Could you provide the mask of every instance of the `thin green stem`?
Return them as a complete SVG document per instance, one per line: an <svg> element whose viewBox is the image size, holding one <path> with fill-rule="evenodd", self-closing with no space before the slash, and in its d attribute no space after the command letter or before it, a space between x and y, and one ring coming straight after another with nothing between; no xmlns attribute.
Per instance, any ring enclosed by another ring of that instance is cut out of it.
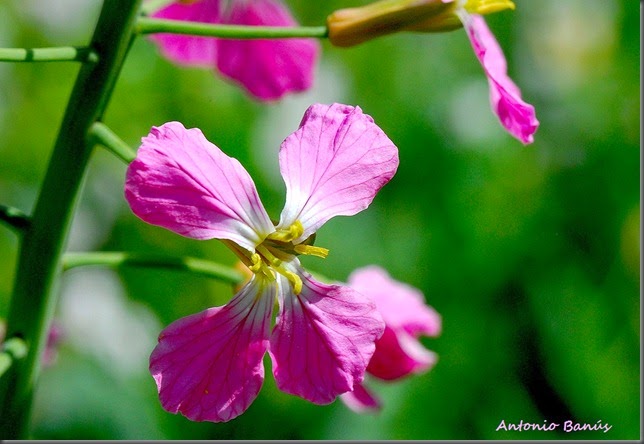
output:
<svg viewBox="0 0 644 444"><path fill-rule="evenodd" d="M147 267L160 268L187 272L218 280L235 285L243 282L245 276L240 271L211 261L190 257L179 257L166 255L122 252L69 252L63 255L63 269L68 270L76 267L101 265L113 268L124 266Z"/></svg>
<svg viewBox="0 0 644 444"><path fill-rule="evenodd" d="M29 227L31 222L29 216L20 210L16 208L4 205L0 205L0 221L1 221L20 232L22 232Z"/></svg>
<svg viewBox="0 0 644 444"><path fill-rule="evenodd" d="M29 436L28 428L34 389L39 375L40 364L57 299L57 284L62 268L60 263L73 213L78 199L93 146L88 137L90 127L102 117L133 38L133 30L141 0L104 1L90 46L99 56L97 63L82 65L70 97L29 227L24 232L7 320L7 337L22 337L28 348L27 356L10 367L0 382L0 439L23 439Z"/></svg>
<svg viewBox="0 0 644 444"><path fill-rule="evenodd" d="M0 61L15 62L46 62L73 61L94 63L98 63L98 54L92 48L86 47L52 47L50 48L0 48Z"/></svg>
<svg viewBox="0 0 644 444"><path fill-rule="evenodd" d="M236 39L264 39L287 38L326 38L328 34L327 26L305 27L279 27L257 26L220 25L174 20L167 20L144 17L140 17L137 21L135 32L139 34L165 33L184 34L199 36L205 36Z"/></svg>
<svg viewBox="0 0 644 444"><path fill-rule="evenodd" d="M94 142L102 145L125 162L128 164L135 159L136 153L132 148L121 139L106 125L101 122L96 122L90 127L89 134L90 139Z"/></svg>

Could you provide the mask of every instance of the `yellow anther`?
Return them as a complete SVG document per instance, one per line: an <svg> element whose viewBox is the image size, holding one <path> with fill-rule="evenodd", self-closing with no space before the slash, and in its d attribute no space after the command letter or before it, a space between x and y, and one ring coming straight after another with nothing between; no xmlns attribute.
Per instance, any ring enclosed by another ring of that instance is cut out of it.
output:
<svg viewBox="0 0 644 444"><path fill-rule="evenodd" d="M329 254L329 250L325 248L309 245L299 244L294 247L294 251L299 254L304 255L311 255L322 258L326 258Z"/></svg>
<svg viewBox="0 0 644 444"><path fill-rule="evenodd" d="M502 11L508 9L515 10L515 4L510 0L466 0L465 8L468 12L476 14L488 14Z"/></svg>
<svg viewBox="0 0 644 444"><path fill-rule="evenodd" d="M253 253L250 259L251 259L252 265L248 266L250 270L255 273L259 272L261 267L262 267L262 260L260 255L256 253Z"/></svg>
<svg viewBox="0 0 644 444"><path fill-rule="evenodd" d="M287 228L278 230L268 235L267 239L284 242L289 242L300 237L303 233L304 229L300 221L297 220Z"/></svg>
<svg viewBox="0 0 644 444"><path fill-rule="evenodd" d="M276 267L281 265L282 261L275 256L267 247L263 245L260 245L256 247L256 249L270 264L272 266Z"/></svg>
<svg viewBox="0 0 644 444"><path fill-rule="evenodd" d="M294 294L297 295L301 294L303 284L301 278L296 274L280 267L278 271L286 277L292 285Z"/></svg>

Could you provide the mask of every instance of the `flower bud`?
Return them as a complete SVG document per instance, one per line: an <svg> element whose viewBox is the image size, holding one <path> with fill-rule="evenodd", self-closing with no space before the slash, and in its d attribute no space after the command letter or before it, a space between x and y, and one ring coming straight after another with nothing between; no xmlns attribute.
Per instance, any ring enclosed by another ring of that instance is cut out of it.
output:
<svg viewBox="0 0 644 444"><path fill-rule="evenodd" d="M352 46L377 37L405 30L408 26L413 25L420 21L428 20L434 16L449 8L450 5L442 0L382 0L360 7L340 9L328 16L327 21L330 42L336 46L345 47Z"/></svg>
<svg viewBox="0 0 644 444"><path fill-rule="evenodd" d="M514 9L515 5L511 0L381 0L365 6L338 10L328 16L327 21L330 42L334 45L344 47L352 46L377 37L401 31L428 32L442 32L449 31L462 27L461 13L486 14L497 12L507 9Z"/></svg>

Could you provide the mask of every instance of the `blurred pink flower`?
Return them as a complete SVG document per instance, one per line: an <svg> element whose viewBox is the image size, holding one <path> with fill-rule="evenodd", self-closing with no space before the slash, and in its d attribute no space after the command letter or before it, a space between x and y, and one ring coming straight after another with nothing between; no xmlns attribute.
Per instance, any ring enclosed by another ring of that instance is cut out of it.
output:
<svg viewBox="0 0 644 444"><path fill-rule="evenodd" d="M307 110L298 129L283 141L279 154L280 169L286 185L286 203L276 227L264 209L252 179L240 163L206 140L199 129L186 129L177 121L153 128L142 144L127 171L125 195L134 213L143 220L195 239L217 238L223 241L254 274L226 306L213 308L175 321L160 334L159 341L150 358L150 370L156 382L163 408L173 413L180 412L193 421L227 421L243 413L257 396L264 378L263 354L269 351L278 388L318 404L329 404L339 394L352 390L362 379L375 348L375 341L383 332L384 324L372 300L347 286L321 284L302 268L297 256L303 254L326 257L328 250L312 245L313 234L333 216L357 214L370 204L380 188L390 180L398 166L398 150L377 125L356 106L315 104ZM271 321L275 300L279 301L279 312L271 334Z"/></svg>
<svg viewBox="0 0 644 444"><path fill-rule="evenodd" d="M529 144L533 142L533 136L539 125L533 106L522 100L520 90L507 74L507 66L505 57L498 43L488 27L483 17L476 14L470 14L462 7L457 13L463 24L476 55L482 66L487 77L490 90L490 100L492 108L503 126L509 133L524 144Z"/></svg>
<svg viewBox="0 0 644 444"><path fill-rule="evenodd" d="M57 359L58 355L58 347L64 336L63 328L57 323L53 323L50 328L48 333L46 346L43 355L42 360L43 366L48 367L54 365Z"/></svg>
<svg viewBox="0 0 644 444"><path fill-rule="evenodd" d="M267 101L280 99L286 93L306 91L313 83L314 70L319 50L319 43L313 39L262 39L240 40L172 34L156 34L150 38L159 45L161 53L169 59L179 64L218 68L221 74L242 86L257 99ZM220 0L198 0L191 2L176 1L154 13L153 17L158 18L216 24L228 24L254 26L268 26L285 27L298 25L287 9L279 0L234 0L227 2Z"/></svg>
<svg viewBox="0 0 644 444"><path fill-rule="evenodd" d="M369 266L353 271L348 280L348 285L355 290L372 299L385 322L385 332L376 342L376 349L367 368L367 374L382 380L393 381L409 375L425 372L431 369L437 360L436 354L424 348L417 338L421 335L438 336L441 330L441 317L435 310L426 304L422 293L409 285L393 280L385 270L377 266ZM380 409L380 401L361 384L357 384L353 391L340 395L341 400L356 413Z"/></svg>

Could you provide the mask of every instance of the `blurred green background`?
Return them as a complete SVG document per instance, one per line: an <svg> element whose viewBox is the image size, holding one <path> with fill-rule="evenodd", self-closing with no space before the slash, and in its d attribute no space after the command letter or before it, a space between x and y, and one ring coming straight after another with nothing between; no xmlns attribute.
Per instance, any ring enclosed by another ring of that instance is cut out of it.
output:
<svg viewBox="0 0 644 444"><path fill-rule="evenodd" d="M509 72L542 122L532 145L525 147L505 133L489 109L487 82L462 30L436 35L401 34L378 39L350 49L339 49L323 42L313 90L273 104L259 104L209 70L179 68L162 59L147 38L136 39L106 114L106 123L134 148L152 126L173 120L202 129L208 138L250 170L270 215L278 217L285 193L276 156L281 141L297 128L303 112L312 102L356 104L373 117L400 149L400 169L367 211L353 217L333 219L320 230L316 242L332 251L326 260L304 258L305 265L341 281L356 267L379 263L397 279L418 287L444 320L442 336L421 341L440 356L433 371L390 384L370 380L367 384L383 398L384 409L377 415L356 415L339 402L320 407L276 390L267 359L267 379L258 398L244 415L226 424L194 423L162 410L146 363L160 330L175 319L227 301L232 295L229 286L187 274L149 269L74 269L62 277L56 322L65 331L56 363L43 371L35 404L32 435L38 439L581 439L640 439L640 5L635 0L517 0L517 11L500 13L487 18L508 58ZM31 212L78 67L74 63L0 64L0 202ZM68 244L69 251L122 250L191 255L233 265L235 257L217 241L194 241L145 224L132 215L123 199L124 163L99 148L92 160ZM95 0L6 0L0 3L0 47L34 47L87 44L102 2ZM0 226L0 319L7 314L19 243L15 233ZM574 422L612 424L610 432L495 432L500 422ZM368 3L360 0L331 0L322 2L287 2L302 25L319 25L334 9Z"/></svg>

